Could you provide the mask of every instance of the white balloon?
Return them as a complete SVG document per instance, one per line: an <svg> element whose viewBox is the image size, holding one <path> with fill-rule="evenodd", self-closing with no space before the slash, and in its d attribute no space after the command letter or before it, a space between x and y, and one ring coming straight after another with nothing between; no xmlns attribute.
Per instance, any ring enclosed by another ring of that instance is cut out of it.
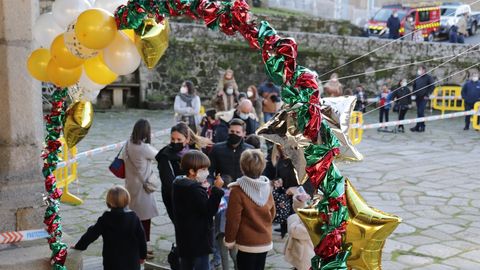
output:
<svg viewBox="0 0 480 270"><path fill-rule="evenodd" d="M139 66L141 62L141 57L134 43L125 34L118 30L116 37L109 46L104 49L104 53L103 55L105 64L110 68L110 70L119 75L126 75L134 72Z"/></svg>
<svg viewBox="0 0 480 270"><path fill-rule="evenodd" d="M105 10L113 14L118 7L118 6L123 5L124 5L129 1L125 0L96 0L94 6L96 8L100 8Z"/></svg>
<svg viewBox="0 0 480 270"><path fill-rule="evenodd" d="M72 22L77 18L79 14L88 9L92 7L88 0L57 0L53 3L52 12L56 22L62 29L66 29L68 25Z"/></svg>
<svg viewBox="0 0 480 270"><path fill-rule="evenodd" d="M54 17L52 13L44 13L37 19L33 27L33 34L35 39L41 47L46 48L50 48L51 43L57 36L63 32L62 28L55 23Z"/></svg>

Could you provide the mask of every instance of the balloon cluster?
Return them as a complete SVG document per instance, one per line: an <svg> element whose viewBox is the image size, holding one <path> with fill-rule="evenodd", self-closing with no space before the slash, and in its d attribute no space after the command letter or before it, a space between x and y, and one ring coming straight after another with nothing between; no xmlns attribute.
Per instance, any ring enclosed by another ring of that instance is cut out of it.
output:
<svg viewBox="0 0 480 270"><path fill-rule="evenodd" d="M143 57L149 68L154 67L168 46L168 24L145 23L136 36L133 30L119 31L113 13L119 5L125 2L125 0L98 0L94 1L82 0L56 0L53 5L52 12L41 15L38 19L33 30L36 42L42 47L32 52L27 63L28 69L31 75L38 80L51 83L59 87L69 87L77 84L81 88L97 92L117 79L118 75L126 75L135 71L139 66ZM157 49L152 49L152 43L157 47L162 47ZM151 28L154 28L156 32L152 35ZM146 27L148 31L141 31Z"/></svg>

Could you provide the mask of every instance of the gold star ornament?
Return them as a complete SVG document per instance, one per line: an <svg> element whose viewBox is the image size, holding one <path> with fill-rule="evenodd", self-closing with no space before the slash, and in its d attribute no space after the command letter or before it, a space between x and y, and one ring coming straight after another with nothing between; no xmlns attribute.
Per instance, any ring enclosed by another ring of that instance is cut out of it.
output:
<svg viewBox="0 0 480 270"><path fill-rule="evenodd" d="M368 270L374 270L381 269L381 262L382 250L386 240L390 234L394 231L401 221L400 217L383 212L368 205L363 198L352 185L350 181L346 178L346 193L347 205L349 216L346 234L346 243L352 245L351 254L347 262L349 269ZM297 213L307 228L311 239L315 247L320 242L321 226L323 222L315 206L313 208L303 209L299 209Z"/></svg>

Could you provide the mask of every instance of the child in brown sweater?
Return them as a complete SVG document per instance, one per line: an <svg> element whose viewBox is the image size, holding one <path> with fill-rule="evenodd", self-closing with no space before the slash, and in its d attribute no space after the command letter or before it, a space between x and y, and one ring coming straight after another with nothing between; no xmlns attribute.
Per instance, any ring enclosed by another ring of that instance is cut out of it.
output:
<svg viewBox="0 0 480 270"><path fill-rule="evenodd" d="M237 256L237 265L239 270L264 270L267 252L273 248L272 237L272 222L275 216L275 206L271 190L270 182L268 178L261 175L265 167L266 163L265 159L261 151L249 149L243 152L240 159L240 166L244 175L235 182L229 185L231 189L228 208L226 215L225 244L230 249L236 246L239 250Z"/></svg>

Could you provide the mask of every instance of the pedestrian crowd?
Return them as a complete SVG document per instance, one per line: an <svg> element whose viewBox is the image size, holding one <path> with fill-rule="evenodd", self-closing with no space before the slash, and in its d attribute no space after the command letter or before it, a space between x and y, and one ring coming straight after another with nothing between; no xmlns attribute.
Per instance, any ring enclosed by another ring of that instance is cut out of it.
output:
<svg viewBox="0 0 480 270"><path fill-rule="evenodd" d="M172 269L192 270L229 269L249 270L264 269L267 254L273 247L272 234L277 231L282 238L287 237L284 250L285 258L295 269L306 270L310 268L310 260L313 256L313 245L305 228L295 211L312 203L314 196L318 197L309 181L300 185L292 160L285 154L281 145L266 142L254 134L261 122L268 122L282 106L279 87L267 80L258 86L250 85L245 92L240 92L232 70L227 70L221 77L212 103L214 107L206 110L204 118L200 117L201 101L192 82L184 80L174 103L175 119L176 123L170 130L170 143L158 150L151 145L151 129L148 120L140 119L135 123L129 140L121 151L121 156L125 163L125 186L114 186L107 193L106 203L109 208L72 248L84 250L101 235L103 239L103 259L104 269L126 270L139 269L144 261L155 257L150 241L151 219L160 215L154 193L159 190L168 216L175 228L175 242L167 259ZM399 120L403 120L411 107L413 95L417 109L417 117L423 117L427 102L434 89L434 80L426 71L426 67L420 66L416 78L410 84L406 77L391 86L382 85L378 95L379 120L388 122L390 109L398 113ZM333 74L323 86L323 97L337 97L346 94L356 96L355 111L366 112L368 104L367 92L361 84L353 90L344 89L337 74ZM469 80L463 85L462 92L466 110L471 110L475 102L480 101L480 84L477 72L472 72ZM417 123L411 132L425 132L425 123ZM465 119L465 129L469 129L470 117ZM397 130L404 133L404 125L398 125ZM153 167L156 161L158 171Z"/></svg>

